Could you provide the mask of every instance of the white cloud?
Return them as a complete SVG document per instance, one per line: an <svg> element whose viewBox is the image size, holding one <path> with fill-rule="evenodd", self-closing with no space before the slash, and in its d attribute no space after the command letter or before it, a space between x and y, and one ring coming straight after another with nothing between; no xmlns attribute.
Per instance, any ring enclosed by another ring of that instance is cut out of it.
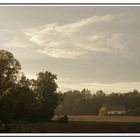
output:
<svg viewBox="0 0 140 140"><path fill-rule="evenodd" d="M29 36L31 42L36 44L39 48L38 47L37 52L41 53L57 58L75 58L87 55L88 53L93 51L106 52L118 51L124 47L123 37L122 33L103 32L103 31L98 32L94 29L100 25L101 24L111 22L121 16L120 15L120 14L116 15L95 16L72 23L63 25L59 25L55 23L54 24L50 24L40 27L26 31L25 35Z"/></svg>

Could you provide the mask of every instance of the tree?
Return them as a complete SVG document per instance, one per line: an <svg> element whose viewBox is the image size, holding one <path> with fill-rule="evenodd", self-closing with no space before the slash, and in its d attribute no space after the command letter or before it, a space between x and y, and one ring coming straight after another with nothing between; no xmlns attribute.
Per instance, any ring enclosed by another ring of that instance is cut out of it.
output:
<svg viewBox="0 0 140 140"><path fill-rule="evenodd" d="M56 113L58 114L77 115L83 115L87 114L88 115L93 114L93 108L94 106L92 98L93 98L91 92L90 94L90 90L86 89L81 90L83 91L74 90L70 90L66 92L62 93L61 92L61 97L62 95L63 99L60 105L58 106L57 111Z"/></svg>
<svg viewBox="0 0 140 140"><path fill-rule="evenodd" d="M21 79L19 79L14 92L13 95L15 102L16 106L15 107L15 118L17 121L20 120L27 120L25 121L33 120L34 122L35 118L36 102L36 98L34 93L30 88L30 80L26 78L26 77L23 73L20 78Z"/></svg>
<svg viewBox="0 0 140 140"><path fill-rule="evenodd" d="M14 109L15 111L15 100L13 98L13 93L18 80L19 70L20 72L21 67L19 61L14 58L13 54L5 50L0 50L0 121L3 123L7 123L13 121L15 114Z"/></svg>
<svg viewBox="0 0 140 140"><path fill-rule="evenodd" d="M14 86L17 80L19 71L21 68L20 63L14 58L13 54L5 50L0 50L0 90L3 91L8 88L10 88Z"/></svg>
<svg viewBox="0 0 140 140"><path fill-rule="evenodd" d="M38 105L39 115L40 118L45 121L46 120L50 120L53 116L55 112L55 110L58 104L58 100L57 91L56 91L58 86L57 85L55 81L57 78L58 77L50 72L46 71L47 72L41 72L37 74L37 80L33 80L32 83L32 88L37 96Z"/></svg>
<svg viewBox="0 0 140 140"><path fill-rule="evenodd" d="M1 90L0 101L0 123L8 123L14 120L14 115L15 117L14 111L15 107L15 103L13 99L13 97L11 91L7 90L2 92Z"/></svg>

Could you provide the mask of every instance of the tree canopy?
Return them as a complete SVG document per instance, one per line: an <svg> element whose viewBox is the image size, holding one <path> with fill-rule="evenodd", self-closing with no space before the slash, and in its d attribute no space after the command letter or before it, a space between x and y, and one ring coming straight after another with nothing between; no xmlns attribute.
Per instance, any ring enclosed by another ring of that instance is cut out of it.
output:
<svg viewBox="0 0 140 140"><path fill-rule="evenodd" d="M55 109L58 103L58 98L57 93L56 91L58 86L57 85L55 81L57 78L58 77L50 72L46 71L45 72L41 72L37 74L37 80L33 80L32 83L33 90L35 94L36 94L38 99L37 98L40 114L39 112L40 117L43 120L47 119L51 119L54 114Z"/></svg>
<svg viewBox="0 0 140 140"><path fill-rule="evenodd" d="M18 76L20 69L21 71L21 66L18 60L14 58L13 54L8 51L4 50L0 50L0 90L4 90L8 88L13 87L14 85L17 81Z"/></svg>

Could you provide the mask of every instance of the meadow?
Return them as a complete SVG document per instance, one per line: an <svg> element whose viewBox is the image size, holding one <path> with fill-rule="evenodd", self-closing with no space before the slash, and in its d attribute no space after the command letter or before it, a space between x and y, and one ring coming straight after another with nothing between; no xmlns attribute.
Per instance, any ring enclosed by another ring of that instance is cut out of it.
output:
<svg viewBox="0 0 140 140"><path fill-rule="evenodd" d="M16 124L15 128L11 131L13 132L22 133L45 133L139 133L140 131L140 117L130 116L96 116L90 115L92 116L82 115L70 115L69 117L68 115L69 121L68 123L54 121L57 120L57 119L62 116L56 116L54 117L52 122L38 123L28 123Z"/></svg>

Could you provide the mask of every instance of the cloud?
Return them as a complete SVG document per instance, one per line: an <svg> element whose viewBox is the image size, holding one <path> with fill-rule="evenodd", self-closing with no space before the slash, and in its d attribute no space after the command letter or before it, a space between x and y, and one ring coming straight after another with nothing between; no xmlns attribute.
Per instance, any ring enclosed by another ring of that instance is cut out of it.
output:
<svg viewBox="0 0 140 140"><path fill-rule="evenodd" d="M18 30L11 30L5 29L1 30L0 28L0 37L1 35L0 40L0 46L6 49L23 49L31 47L33 47L32 43L27 39L26 38L26 37L23 33L22 31Z"/></svg>
<svg viewBox="0 0 140 140"><path fill-rule="evenodd" d="M58 25L57 23L49 24L37 28L31 29L26 30L25 34L29 37L30 41L38 46L37 52L56 58L69 58L73 59L74 58L78 58L86 55L90 52L96 51L101 52L107 52L109 53L114 51L115 52L122 50L125 44L123 40L124 36L122 33L114 32L110 32L98 31L97 32L96 27L106 28L104 24L109 24L111 23L120 17L120 14L113 14L115 15L95 16L78 21L73 23L62 25Z"/></svg>
<svg viewBox="0 0 140 140"><path fill-rule="evenodd" d="M29 44L25 43L27 42L23 42L16 40L13 40L9 41L2 43L2 47L3 46L6 48L12 48L16 49L21 48L25 48L29 47Z"/></svg>

